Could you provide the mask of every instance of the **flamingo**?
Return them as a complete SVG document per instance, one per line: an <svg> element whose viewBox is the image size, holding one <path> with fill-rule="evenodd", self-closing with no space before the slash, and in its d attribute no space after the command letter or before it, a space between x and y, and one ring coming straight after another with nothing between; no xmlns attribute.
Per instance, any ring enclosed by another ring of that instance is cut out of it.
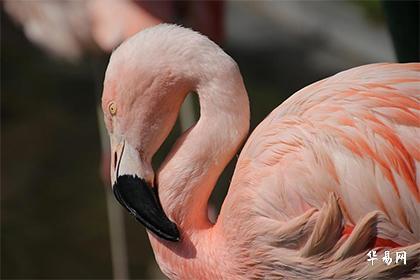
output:
<svg viewBox="0 0 420 280"><path fill-rule="evenodd" d="M116 199L146 227L156 260L162 271L171 279L319 279L346 279L403 277L417 279L420 275L420 197L419 193L420 131L420 64L381 63L356 67L310 85L297 92L270 113L252 133L242 149L229 189L216 222L211 224L207 215L209 197L221 172L240 147L248 133L250 117L248 97L238 66L233 59L207 37L187 28L166 24L161 24L141 31L127 40L113 52L106 71L102 99L102 108L111 143L111 179ZM181 135L155 174L151 166L151 159L173 127L182 102L189 91L197 92L200 103L200 117L197 123ZM386 250L392 256L400 251L406 252L406 263L393 261L389 264L380 260ZM368 249L378 258L376 262L367 262Z"/></svg>

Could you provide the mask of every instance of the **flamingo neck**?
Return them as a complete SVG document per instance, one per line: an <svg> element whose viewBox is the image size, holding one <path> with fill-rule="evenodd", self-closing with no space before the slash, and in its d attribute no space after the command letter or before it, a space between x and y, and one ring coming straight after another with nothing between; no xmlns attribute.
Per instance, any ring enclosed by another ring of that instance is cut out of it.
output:
<svg viewBox="0 0 420 280"><path fill-rule="evenodd" d="M195 89L198 94L200 102L200 118L196 125L189 129L178 139L167 158L157 173L157 183L159 187L159 197L163 208L168 217L176 223L181 233L181 241L177 243L165 242L151 235L151 241L160 267L169 267L167 275L177 270L184 264L188 267L200 265L201 260L209 258L212 254L210 248L216 249L211 242L215 236L212 225L208 218L208 200L219 176L239 147L248 132L249 126L249 106L247 94L238 67L235 65L227 69L229 74L217 76L201 80ZM220 237L217 242L221 242Z"/></svg>

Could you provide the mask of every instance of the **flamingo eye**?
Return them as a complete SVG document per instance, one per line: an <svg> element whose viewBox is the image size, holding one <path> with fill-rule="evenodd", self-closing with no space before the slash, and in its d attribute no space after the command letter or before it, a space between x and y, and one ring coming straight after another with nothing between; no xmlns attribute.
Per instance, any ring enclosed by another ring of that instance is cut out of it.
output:
<svg viewBox="0 0 420 280"><path fill-rule="evenodd" d="M109 111L112 116L114 116L117 112L117 108L115 103L113 102L112 101L109 105Z"/></svg>

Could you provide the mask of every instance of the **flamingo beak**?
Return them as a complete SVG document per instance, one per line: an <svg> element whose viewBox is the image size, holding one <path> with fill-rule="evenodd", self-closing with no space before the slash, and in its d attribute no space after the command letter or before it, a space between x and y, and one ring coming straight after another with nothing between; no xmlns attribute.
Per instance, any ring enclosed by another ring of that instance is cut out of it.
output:
<svg viewBox="0 0 420 280"><path fill-rule="evenodd" d="M158 198L157 188L151 187L152 182L148 183L140 173L144 166L136 149L124 141L114 146L111 142L113 159L111 170L111 174L113 187L113 192L117 200L121 205L150 231L159 237L171 241L180 241L180 235L176 224L169 220L163 210Z"/></svg>

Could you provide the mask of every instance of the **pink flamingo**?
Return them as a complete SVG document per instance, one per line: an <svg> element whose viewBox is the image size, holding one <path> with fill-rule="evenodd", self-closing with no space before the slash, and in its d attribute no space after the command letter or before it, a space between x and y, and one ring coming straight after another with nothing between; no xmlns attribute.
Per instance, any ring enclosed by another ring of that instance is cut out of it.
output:
<svg viewBox="0 0 420 280"><path fill-rule="evenodd" d="M171 279L303 279L347 279L399 277L415 278L420 276L420 202L418 178L420 132L419 128L420 64L372 64L348 70L308 86L296 93L272 112L253 132L243 148L227 195L216 223L210 223L207 214L208 199L219 175L241 145L248 132L250 115L247 94L239 69L234 60L206 37L186 28L163 24L142 31L123 43L112 55L105 76L102 108L112 147L111 177L115 196L122 205L146 226L156 259L163 272ZM191 89L199 95L201 116L198 122L180 137L155 175L151 165L151 159L174 125L180 106L186 95ZM395 261L395 253L406 252L406 263ZM369 249L376 250L376 262L367 262ZM394 259L389 264L381 260L386 249Z"/></svg>

